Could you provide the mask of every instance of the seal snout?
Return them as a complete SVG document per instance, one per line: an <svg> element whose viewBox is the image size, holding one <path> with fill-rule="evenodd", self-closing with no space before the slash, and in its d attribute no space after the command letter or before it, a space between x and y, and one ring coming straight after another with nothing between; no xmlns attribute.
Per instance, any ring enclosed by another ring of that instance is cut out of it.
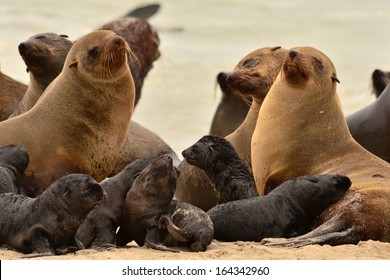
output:
<svg viewBox="0 0 390 280"><path fill-rule="evenodd" d="M297 52L293 50L292 49L289 53L290 58L293 59L297 56Z"/></svg>
<svg viewBox="0 0 390 280"><path fill-rule="evenodd" d="M343 188L343 190L347 191L351 185L352 183L349 177L348 177L344 175L338 174L336 181L337 179L337 185Z"/></svg>

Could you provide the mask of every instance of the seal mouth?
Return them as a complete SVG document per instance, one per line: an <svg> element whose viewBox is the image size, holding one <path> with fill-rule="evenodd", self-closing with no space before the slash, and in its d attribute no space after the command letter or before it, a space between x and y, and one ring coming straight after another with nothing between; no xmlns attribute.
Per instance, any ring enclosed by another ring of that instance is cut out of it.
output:
<svg viewBox="0 0 390 280"><path fill-rule="evenodd" d="M47 57L51 55L51 53L48 48L44 47L38 47L34 45L29 44L25 42L18 45L19 52L22 58L25 62L28 68L39 68L45 65L45 61Z"/></svg>

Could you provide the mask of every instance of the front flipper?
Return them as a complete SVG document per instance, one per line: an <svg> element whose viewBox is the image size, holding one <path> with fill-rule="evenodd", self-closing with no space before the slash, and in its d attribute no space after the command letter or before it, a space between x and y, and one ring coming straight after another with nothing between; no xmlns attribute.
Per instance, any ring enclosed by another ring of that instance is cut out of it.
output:
<svg viewBox="0 0 390 280"><path fill-rule="evenodd" d="M55 251L53 247L50 242L51 238L51 236L47 229L45 228L41 225L35 225L30 229L29 236L28 240L25 241L30 244L31 251L46 255L54 255Z"/></svg>
<svg viewBox="0 0 390 280"><path fill-rule="evenodd" d="M156 227L153 227L149 229L145 238L145 244L149 247L156 250L165 251L175 252L176 253L181 251L174 249L167 247L164 245L162 245L162 243L166 235L166 234L165 230L162 230Z"/></svg>
<svg viewBox="0 0 390 280"><path fill-rule="evenodd" d="M161 215L160 220L159 218L158 224L159 228L163 227L163 223L165 222L165 224L167 231L171 234L174 239L180 242L188 242L192 239L192 235L188 233L187 233L173 223L171 215Z"/></svg>
<svg viewBox="0 0 390 280"><path fill-rule="evenodd" d="M292 238L284 239L281 242L280 239L267 238L262 240L260 244L271 247L290 247L297 248L309 245L322 245L327 244L332 246L346 244L357 244L362 238L361 227L355 225L353 226L349 226L343 223L337 216L333 217L310 232L304 235Z"/></svg>

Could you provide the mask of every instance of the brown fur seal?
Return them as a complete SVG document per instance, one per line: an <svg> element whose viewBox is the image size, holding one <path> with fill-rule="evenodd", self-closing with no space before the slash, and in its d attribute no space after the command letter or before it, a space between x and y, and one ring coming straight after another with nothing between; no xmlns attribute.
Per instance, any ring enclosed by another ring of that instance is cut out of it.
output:
<svg viewBox="0 0 390 280"><path fill-rule="evenodd" d="M141 96L141 92L144 80L153 66L153 62L160 57L159 46L160 41L157 33L151 25L145 20L140 18L126 17L109 22L100 27L99 30L109 30L113 31L126 40L130 46L135 56L129 57L128 62L133 75L136 89L135 106L137 105Z"/></svg>
<svg viewBox="0 0 390 280"><path fill-rule="evenodd" d="M379 69L375 69L377 70L374 70L371 77L373 89L373 92L377 98L379 97L386 87L390 82L390 72L386 72Z"/></svg>
<svg viewBox="0 0 390 280"><path fill-rule="evenodd" d="M251 106L245 119L238 129L229 135L225 137L233 146L240 158L251 167L250 153L251 139L256 123L259 109L265 97L280 69L286 50L279 47L264 47L256 50L250 53L240 60L232 73L230 73L227 79L228 85L236 92L246 96L250 95L253 99ZM175 195L177 199L194 205L206 211L217 204L217 198L213 189L212 184L204 171L196 167L189 165L186 161L182 161L178 167L181 173L179 178Z"/></svg>
<svg viewBox="0 0 390 280"><path fill-rule="evenodd" d="M134 85L127 62L127 57L130 50L124 39L110 31L97 31L88 34L78 40L72 47L66 59L63 70L60 74L49 86L34 107L26 113L0 123L0 145L13 143L23 145L30 155L30 163L22 180L22 193L35 196L41 193L56 179L70 173L85 173L99 180L104 179L112 169L126 136L128 124L133 111L134 97Z"/></svg>
<svg viewBox="0 0 390 280"><path fill-rule="evenodd" d="M252 98L249 96L245 98L236 93L233 89L228 86L227 79L229 73L221 72L217 75L217 81L220 87L222 92L222 96L217 108L214 114L209 133L211 135L216 135L224 137L230 134L236 130L241 124L245 118L249 110Z"/></svg>
<svg viewBox="0 0 390 280"><path fill-rule="evenodd" d="M348 177L342 175L324 174L326 175L308 176L302 176L286 181L265 196L247 199L233 201L215 206L207 212L214 224L214 238L223 241L253 241L257 242L267 237L289 237L299 235L308 232L313 221L324 209L336 202L346 193L350 186L351 182Z"/></svg>
<svg viewBox="0 0 390 280"><path fill-rule="evenodd" d="M72 45L71 41L67 39L68 35L60 35L53 33L41 33L30 37L27 41L20 43L18 47L19 52L27 67L30 77L30 81L26 92L18 107L9 117L13 117L25 112L32 108L50 83L59 75L62 70L65 59Z"/></svg>
<svg viewBox="0 0 390 280"><path fill-rule="evenodd" d="M351 188L343 198L325 210L316 221L317 228L303 237L297 237L296 242L292 241L295 246L320 243L335 245L356 242L369 239L390 242L390 224L385 217L390 217L390 165L372 154L359 145L350 134L341 109L341 105L336 90L337 77L334 65L326 55L311 47L299 47L289 50L280 72L263 103L252 140L252 167L255 180L259 193L264 196L281 183L292 178L307 174L341 173L349 177L352 182Z"/></svg>
<svg viewBox="0 0 390 280"><path fill-rule="evenodd" d="M230 143L225 139L221 137L212 135L206 135L199 140L193 145L182 152L182 154L188 163L204 170L212 183L218 199L218 203L225 203L230 201L256 197L258 197L256 186L252 175L248 167L239 157Z"/></svg>
<svg viewBox="0 0 390 280"><path fill-rule="evenodd" d="M158 228L165 231L159 235L160 241L164 246L173 247L188 247L192 252L206 251L208 246L212 241L214 234L213 224L209 216L204 211L197 207L184 202L178 201L174 199L169 205L166 211L163 212L158 221Z"/></svg>
<svg viewBox="0 0 390 280"><path fill-rule="evenodd" d="M74 237L78 227L85 218L90 210L97 206L105 197L104 191L96 181L89 176L82 174L70 174L57 180L44 192L38 198L32 198L21 195L13 194L9 193L0 195L0 212L2 213L0 217L0 243L5 245L25 254L34 252L41 253L49 253L54 254L56 249L65 246L75 246Z"/></svg>
<svg viewBox="0 0 390 280"><path fill-rule="evenodd" d="M18 194L20 193L20 181L22 176L24 172L27 167L29 160L29 156L26 150L22 146L10 144L11 145L6 145L0 148L0 194L3 193L12 192Z"/></svg>
<svg viewBox="0 0 390 280"><path fill-rule="evenodd" d="M139 159L130 164L115 176L103 180L100 184L107 194L107 199L98 207L90 212L78 229L75 237L77 244L80 249L105 247L116 245L116 232L119 225L127 193L131 187L134 180L139 174L154 158L142 158L144 159Z"/></svg>
<svg viewBox="0 0 390 280"><path fill-rule="evenodd" d="M17 108L20 102L23 98L27 89L27 86L20 82L13 79L7 75L6 75L0 71L0 83L1 87L0 88L0 121L7 119L12 112Z"/></svg>
<svg viewBox="0 0 390 280"><path fill-rule="evenodd" d="M120 228L117 234L117 245L122 246L133 240L140 246L144 245L146 239L155 240L153 228L157 230L157 222L162 212L165 211L172 200L174 193L178 174L176 169L173 165L172 158L164 154L150 163L138 176L134 181L132 186L127 194L120 224Z"/></svg>

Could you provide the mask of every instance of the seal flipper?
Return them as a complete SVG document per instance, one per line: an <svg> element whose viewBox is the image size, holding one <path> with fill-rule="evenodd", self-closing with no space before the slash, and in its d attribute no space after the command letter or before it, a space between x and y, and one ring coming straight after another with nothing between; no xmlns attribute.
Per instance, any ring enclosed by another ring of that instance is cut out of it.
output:
<svg viewBox="0 0 390 280"><path fill-rule="evenodd" d="M45 228L41 225L36 225L31 228L31 229L29 233L29 239L25 241L31 243L30 247L32 252L37 252L40 254L46 254L55 255L55 251L53 247L50 243L51 236L50 235L46 228Z"/></svg>
<svg viewBox="0 0 390 280"><path fill-rule="evenodd" d="M305 235L287 239L283 241L279 241L280 239L275 240L274 242L272 238L266 238L262 240L260 244L271 247L290 247L297 248L309 245L322 245L327 244L332 246L346 244L357 244L361 239L360 227L355 225L349 226L344 223L340 220L338 216L335 216L330 219Z"/></svg>
<svg viewBox="0 0 390 280"><path fill-rule="evenodd" d="M180 242L189 242L192 237L193 236L185 232L180 228L175 225L172 220L172 216L170 215L161 215L160 220L159 218L158 224L159 228L163 227L161 223L165 222L165 226L167 230L172 236L174 239Z"/></svg>
<svg viewBox="0 0 390 280"><path fill-rule="evenodd" d="M156 227L150 227L148 231L145 238L145 244L149 247L156 250L165 251L175 252L176 253L181 251L174 249L162 245L163 239L164 239L166 235L165 231L160 229Z"/></svg>

